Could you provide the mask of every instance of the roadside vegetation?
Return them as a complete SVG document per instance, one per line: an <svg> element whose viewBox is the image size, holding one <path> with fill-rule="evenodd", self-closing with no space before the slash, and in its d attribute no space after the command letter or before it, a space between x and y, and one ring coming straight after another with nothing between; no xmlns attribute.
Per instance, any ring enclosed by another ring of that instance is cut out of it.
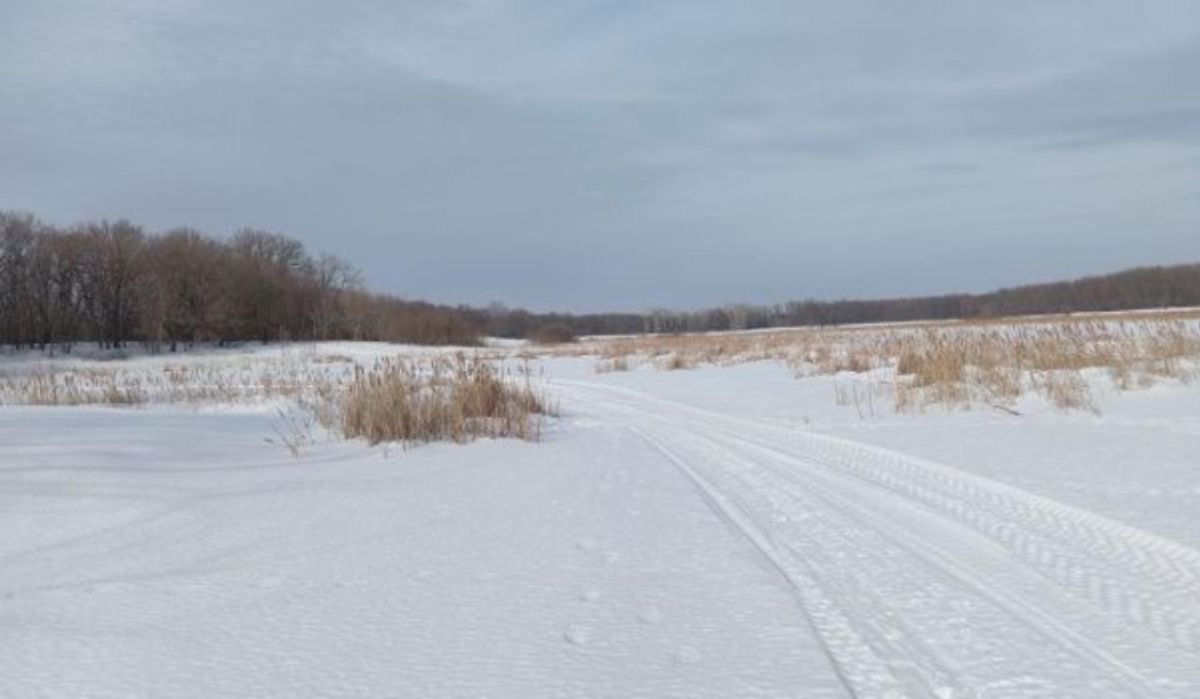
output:
<svg viewBox="0 0 1200 699"><path fill-rule="evenodd" d="M953 408L989 406L1013 413L1020 398L1033 393L1062 410L1096 410L1093 392L1098 385L1120 390L1143 389L1163 380L1190 381L1200 376L1200 311L1159 312L835 328L806 328L783 331L643 336L589 342L564 352L596 356L596 372L605 373L646 366L670 372L704 365L723 365L766 360L785 362L797 376L844 376L853 383L835 385L835 401L871 410L888 403L898 412L920 411L930 407Z"/></svg>
<svg viewBox="0 0 1200 699"><path fill-rule="evenodd" d="M109 361L94 362L18 363L0 370L0 405L29 405L52 406L171 404L180 405L209 405L257 403L276 400L311 400L320 398L353 372L352 360L294 354L286 356L243 356L233 359L216 356L186 363L153 363Z"/></svg>
<svg viewBox="0 0 1200 699"><path fill-rule="evenodd" d="M484 359L459 354L452 357L437 357L423 361L399 358L379 360L371 369L357 369L351 382L322 406L317 415L327 427L332 427L348 438L362 438L372 444L384 442L416 443L438 441L466 442L479 437L508 437L532 441L540 436L541 417L549 412L547 400L534 388L530 366L524 364L516 375Z"/></svg>
<svg viewBox="0 0 1200 699"><path fill-rule="evenodd" d="M18 363L0 371L0 405L70 406L213 405L281 404L278 440L296 454L301 446L312 442L317 425L345 439L363 439L372 444L391 442L409 444L438 441L466 442L481 437L512 438L533 441L540 436L543 417L552 412L551 404L536 386L538 378L529 362L510 366L496 355L478 353L437 353L380 357L365 365L346 355L297 351L283 354L269 353L223 357L219 354L185 363L133 361Z"/></svg>

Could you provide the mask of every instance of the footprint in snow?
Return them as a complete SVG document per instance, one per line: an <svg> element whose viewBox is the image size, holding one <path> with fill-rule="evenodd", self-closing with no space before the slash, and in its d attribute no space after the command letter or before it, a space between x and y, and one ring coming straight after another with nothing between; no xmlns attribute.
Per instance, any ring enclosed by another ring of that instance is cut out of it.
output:
<svg viewBox="0 0 1200 699"><path fill-rule="evenodd" d="M586 589L581 592L579 596L579 600L589 603L593 603L599 600L601 595L600 595L599 591L592 589Z"/></svg>
<svg viewBox="0 0 1200 699"><path fill-rule="evenodd" d="M595 540L584 538L576 541L575 544L576 548L582 551L593 551L597 549L599 545Z"/></svg>

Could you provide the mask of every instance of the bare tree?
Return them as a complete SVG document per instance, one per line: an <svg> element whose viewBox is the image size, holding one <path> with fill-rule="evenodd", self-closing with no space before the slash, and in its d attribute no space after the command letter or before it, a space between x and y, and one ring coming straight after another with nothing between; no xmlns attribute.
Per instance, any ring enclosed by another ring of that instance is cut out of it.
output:
<svg viewBox="0 0 1200 699"><path fill-rule="evenodd" d="M148 252L154 293L161 299L161 330L172 351L181 343L221 340L231 333L223 317L228 309L226 276L229 266L229 252L219 243L192 229L175 229L151 241Z"/></svg>
<svg viewBox="0 0 1200 699"><path fill-rule="evenodd" d="M146 270L145 259L146 243L145 236L140 228L124 220L113 223L105 222L87 224L80 228L82 253L80 262L81 294L87 314L90 318L101 344L120 348L132 338L138 311L139 287Z"/></svg>
<svg viewBox="0 0 1200 699"><path fill-rule="evenodd" d="M33 332L28 295L28 271L39 225L30 215L0 214L0 340L19 346L33 342Z"/></svg>
<svg viewBox="0 0 1200 699"><path fill-rule="evenodd" d="M323 254L312 264L310 276L316 292L310 313L313 337L320 339L330 339L340 336L345 336L348 331L346 326L347 312L346 303L348 291L361 290L363 285L361 273L346 261L330 254Z"/></svg>

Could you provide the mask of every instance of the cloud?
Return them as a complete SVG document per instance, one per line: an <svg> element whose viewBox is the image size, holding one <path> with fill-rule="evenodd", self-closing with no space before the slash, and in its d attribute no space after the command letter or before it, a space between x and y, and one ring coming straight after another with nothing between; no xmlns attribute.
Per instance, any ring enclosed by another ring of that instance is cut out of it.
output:
<svg viewBox="0 0 1200 699"><path fill-rule="evenodd" d="M545 308L618 308L971 289L1200 256L1191 196L1200 148L1199 5L1169 1L1135 8L1124 2L967 4L801 3L519 1L389 2L122 0L116 2L47 0L0 8L0 206L30 209L55 221L126 214L157 228L186 223L224 232L245 224L288 230L316 249L336 250L360 264L379 288L451 301L505 301Z"/></svg>

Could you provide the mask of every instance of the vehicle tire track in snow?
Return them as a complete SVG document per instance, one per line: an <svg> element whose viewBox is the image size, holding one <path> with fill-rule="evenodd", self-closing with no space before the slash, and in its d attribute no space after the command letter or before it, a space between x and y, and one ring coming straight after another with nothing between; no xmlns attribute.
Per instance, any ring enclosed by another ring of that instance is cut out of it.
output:
<svg viewBox="0 0 1200 699"><path fill-rule="evenodd" d="M729 528L745 537L768 563L777 571L799 597L806 621L830 662L831 668L842 685L851 695L855 694L854 683L847 676L845 668L848 664L859 668L875 659L871 656L858 653L859 657L848 657L848 653L839 653L826 639L834 634L846 632L844 628L835 630L818 628L819 621L806 611L803 600L823 599L810 571L797 571L787 564L779 550L753 522L744 506L712 486L686 462L661 442L636 427L631 427L632 431L653 447L684 474L689 479L712 510ZM877 668L875 675L885 678L890 676ZM839 619L843 626L847 623Z"/></svg>
<svg viewBox="0 0 1200 699"><path fill-rule="evenodd" d="M966 537L961 537L959 550L952 553L945 550L945 536L938 536L939 532L926 532L928 539L912 534L914 520L906 519L902 527L894 507L899 503L887 502L875 507L857 502L865 494L860 491L847 495L839 495L830 490L817 490L814 494L820 500L862 522L869 523L880 536L918 561L927 565L930 572L941 575L957 586L966 588L993 604L1017 623L1038 631L1045 637L1090 662L1095 670L1111 673L1122 679L1126 689L1136 690L1149 679L1106 651L1096 643L1037 606L1006 590L1010 585L996 584L1007 574L1008 558L1003 556L987 556L986 548ZM933 520L928 514L909 506L911 516ZM1054 610L1059 613L1070 601L1055 600ZM1120 637L1120 628L1111 630L1110 636ZM942 522L927 522L936 529ZM939 538L944 542L940 545L932 543Z"/></svg>
<svg viewBox="0 0 1200 699"><path fill-rule="evenodd" d="M708 420L707 428L746 440L749 432L770 444L786 438L782 453L826 466L840 474L853 475L867 483L892 490L900 497L915 500L1002 543L1028 564L1108 610L1124 614L1128 621L1147 627L1189 651L1200 651L1200 552L1102 516L937 463L835 437L796 431L739 417L727 416L669 402L664 409L684 412L692 422ZM629 391L617 389L628 400ZM656 404L659 399L643 398Z"/></svg>
<svg viewBox="0 0 1200 699"><path fill-rule="evenodd" d="M983 534L1019 558L1025 564L1079 597L1086 597L1089 602L1172 641L1183 650L1196 652L1200 590L1192 577L1174 565L1153 565L1146 554L1114 542L1110 548L1095 550L1094 541L1087 541L1085 548L1091 549L1090 556L1081 554L1076 541L1065 542L1035 530L1030 532L1011 523L1028 512L1018 507L1008 513L980 512L961 502L953 502L947 511L970 529ZM895 488L897 481L904 482L904 475L876 474L879 478L868 478L856 473L866 486L889 491L922 504L935 511L946 502L943 496L913 487L912 483L905 483L903 488ZM815 463L833 470L845 469L845 464L825 462L806 456L802 462L792 455L761 443L740 440L747 444L795 464ZM1081 537L1088 534L1077 526L1066 525L1061 533ZM1114 553L1115 561L1101 560L1105 553ZM1132 560L1140 563L1126 566ZM1050 526L1062 525L1050 521Z"/></svg>
<svg viewBox="0 0 1200 699"><path fill-rule="evenodd" d="M899 522L872 522L873 530L855 530L846 527L863 524L860 512L847 523L824 509L833 498L814 487L805 492L769 479L749 480L744 469L761 470L762 462L749 461L708 435L694 438L710 453L720 453L723 466L737 465L742 474L732 473L733 491L745 488L762 494L772 512L804 512L802 529L788 531L786 526L775 526L775 537L785 542L781 547L797 559L819 558L807 566L820 571L818 589L830 591L818 601L823 615L831 610L826 597L835 598L840 620L855 632L826 639L838 656L849 644L870 650L874 662L868 674L848 657L844 663L859 695L870 696L991 696L974 691L1007 679L1015 662L1005 661L1001 676L988 681L959 662L948 662L926 640L938 634L939 619L955 612L946 601L979 596L996 608L989 617L976 612L970 623L1002 638L1032 628L1044 637L1037 661L1041 666L1074 667L1076 678L1103 677L1089 682L1086 692L1114 696L1119 689L1122 696L1157 696L1155 689L1144 685L1147 679L1080 636L992 586L935 556L915 553L911 544L895 546ZM941 603L942 609L929 608L910 622L902 611L914 601L913 590L939 589L937 595L926 595L921 604L926 607ZM888 570L894 584L890 587L860 573L865 565L871 570ZM879 678L880 663L902 685L890 688ZM844 552L855 552L855 569L843 570ZM989 648L972 654L987 661L1003 649ZM890 552L880 551L880 539L893 544ZM894 600L905 600L901 608L893 609ZM830 624L817 624L819 629L827 630ZM834 510L846 510L844 501ZM951 587L967 588L966 594Z"/></svg>
<svg viewBox="0 0 1200 699"><path fill-rule="evenodd" d="M851 690L864 695L961 696L1114 696L1189 696L1200 687L1200 661L1196 647L1200 626L1200 553L1104 517L938 464L842 439L800 432L747 418L727 416L617 388L572 381L560 387L587 407L628 422L692 480L729 525L746 536L797 591L810 621Z"/></svg>

